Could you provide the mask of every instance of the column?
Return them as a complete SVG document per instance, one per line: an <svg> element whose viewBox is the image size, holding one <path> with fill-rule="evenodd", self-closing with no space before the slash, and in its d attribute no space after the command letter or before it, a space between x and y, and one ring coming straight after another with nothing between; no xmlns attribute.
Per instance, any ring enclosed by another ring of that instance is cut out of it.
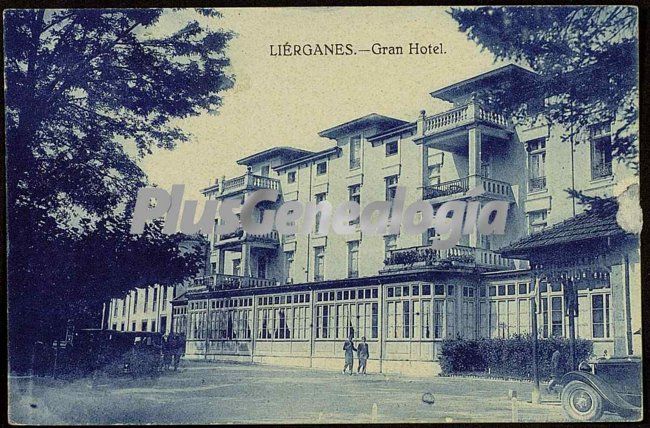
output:
<svg viewBox="0 0 650 428"><path fill-rule="evenodd" d="M479 176L481 169L481 152L482 138L480 128L476 126L468 129L468 162L469 188L471 189L477 186L480 183Z"/></svg>
<svg viewBox="0 0 650 428"><path fill-rule="evenodd" d="M428 148L425 144L421 144L421 184L423 187L429 185L428 158L429 154L428 152Z"/></svg>
<svg viewBox="0 0 650 428"><path fill-rule="evenodd" d="M623 263L611 266L610 282L611 292L611 307L610 311L611 317L611 335L613 339L613 356L624 357L628 355L627 345L626 322L625 281L623 268Z"/></svg>
<svg viewBox="0 0 650 428"><path fill-rule="evenodd" d="M251 276L251 272L250 265L251 261L250 252L250 245L246 243L243 243L241 249L241 268L242 276L247 277Z"/></svg>
<svg viewBox="0 0 650 428"><path fill-rule="evenodd" d="M226 250L224 249L218 249L217 252L218 259L217 266L217 273L222 274L224 274L225 268L225 256Z"/></svg>
<svg viewBox="0 0 650 428"><path fill-rule="evenodd" d="M468 130L468 165L469 185L469 189L473 189L480 184L480 179L479 175L481 171L481 157L482 135L479 127L475 126ZM475 228L469 235L469 247L479 248L479 235L477 229Z"/></svg>

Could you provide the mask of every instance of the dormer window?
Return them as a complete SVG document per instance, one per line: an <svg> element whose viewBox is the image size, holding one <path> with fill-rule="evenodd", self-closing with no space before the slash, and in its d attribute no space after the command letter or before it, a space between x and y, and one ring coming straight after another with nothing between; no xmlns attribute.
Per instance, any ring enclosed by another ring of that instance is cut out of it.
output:
<svg viewBox="0 0 650 428"><path fill-rule="evenodd" d="M326 162L322 162L318 164L317 165L316 171L317 175L322 175L326 173L327 171L327 164Z"/></svg>
<svg viewBox="0 0 650 428"><path fill-rule="evenodd" d="M386 143L385 148L385 152L387 157L389 156L396 155L398 152L398 143L396 139L395 141L391 141Z"/></svg>

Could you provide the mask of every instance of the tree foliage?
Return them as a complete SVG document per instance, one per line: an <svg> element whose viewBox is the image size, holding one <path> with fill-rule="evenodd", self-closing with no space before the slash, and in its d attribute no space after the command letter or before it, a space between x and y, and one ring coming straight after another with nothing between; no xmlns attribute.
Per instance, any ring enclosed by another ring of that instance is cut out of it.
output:
<svg viewBox="0 0 650 428"><path fill-rule="evenodd" d="M516 81L514 87L505 83L483 95L488 101L522 121L543 118L549 122L563 125L567 131L565 137L579 144L588 126L615 119L612 138L612 156L638 171L638 47L637 8L625 6L584 7L501 7L451 8L449 14L459 23L459 29L482 48L492 53L496 60L511 60L529 67L542 77L524 84Z"/></svg>
<svg viewBox="0 0 650 428"><path fill-rule="evenodd" d="M159 9L79 9L75 10L10 10L5 12L5 51L8 221L9 337L13 351L42 337L55 335L66 325L61 321L70 316L82 317L98 311L97 304L129 288L154 282L174 282L194 273L203 258L200 251L180 251L187 236L164 236L159 223L152 223L141 236L129 235L129 225L137 190L148 183L137 161L155 148L172 149L189 138L174 122L184 118L219 109L222 91L232 86L233 77L227 73L229 61L224 52L233 33L200 23L219 19L217 11L199 9L195 19L184 18L180 30L169 30L160 21L172 12Z"/></svg>

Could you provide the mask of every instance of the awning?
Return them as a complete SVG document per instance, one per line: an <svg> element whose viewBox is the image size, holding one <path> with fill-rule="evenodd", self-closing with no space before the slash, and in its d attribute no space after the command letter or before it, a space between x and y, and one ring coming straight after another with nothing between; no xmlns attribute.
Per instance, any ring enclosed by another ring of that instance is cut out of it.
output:
<svg viewBox="0 0 650 428"><path fill-rule="evenodd" d="M503 257L529 259L530 254L542 249L552 247L595 239L600 239L627 233L617 223L616 216L618 209L618 204L614 198L605 200L588 210L569 219L533 234L502 248L498 251Z"/></svg>

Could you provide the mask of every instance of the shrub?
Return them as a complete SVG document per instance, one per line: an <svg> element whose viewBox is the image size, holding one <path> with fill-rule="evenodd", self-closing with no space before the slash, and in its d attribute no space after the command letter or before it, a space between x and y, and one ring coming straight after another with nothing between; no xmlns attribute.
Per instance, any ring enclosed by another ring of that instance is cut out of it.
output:
<svg viewBox="0 0 650 428"><path fill-rule="evenodd" d="M532 379L532 337L528 335L518 335L505 339L498 338L492 339L483 338L475 340L459 339L446 339L442 341L441 353L439 361L443 375L465 373L488 372L493 375L497 376L528 379ZM556 348L561 352L560 365L564 372L569 371L569 342L567 338L556 337L547 339L538 339L539 374L541 379L550 379L552 372L551 357ZM576 351L576 364L581 361L590 357L592 353L592 342L584 339L576 339L575 343Z"/></svg>

